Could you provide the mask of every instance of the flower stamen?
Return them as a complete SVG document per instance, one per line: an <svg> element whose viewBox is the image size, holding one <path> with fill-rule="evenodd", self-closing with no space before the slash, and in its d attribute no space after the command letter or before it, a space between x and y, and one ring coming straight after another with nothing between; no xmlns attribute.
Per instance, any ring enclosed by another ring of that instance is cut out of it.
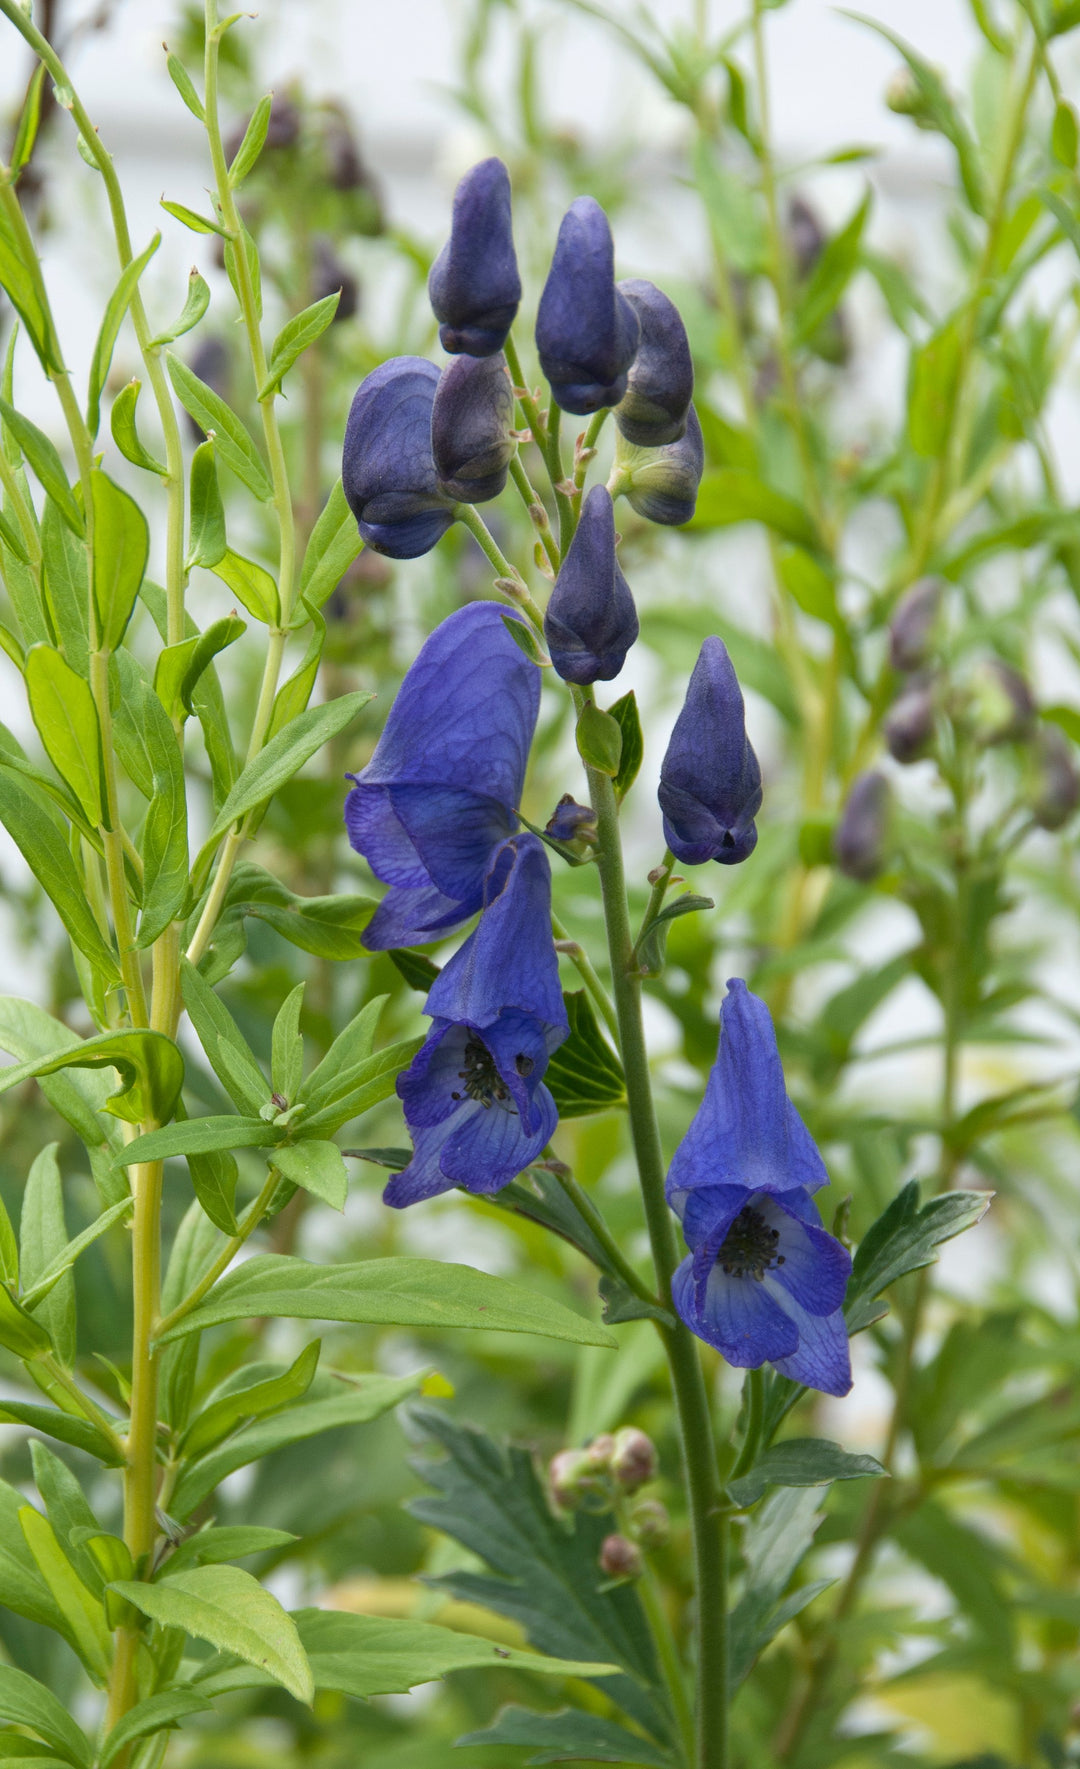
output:
<svg viewBox="0 0 1080 1769"><path fill-rule="evenodd" d="M504 1104L509 1100L509 1095L499 1073L494 1059L484 1043L476 1037L471 1037L466 1043L464 1053L464 1068L457 1073L464 1084L463 1090L453 1092L451 1096L456 1101L463 1097L480 1102L486 1110L496 1102Z"/></svg>
<svg viewBox="0 0 1080 1769"><path fill-rule="evenodd" d="M731 1226L717 1256L717 1260L725 1274L741 1277L751 1275L758 1281L762 1281L767 1271L785 1263L784 1256L776 1251L779 1240L779 1230L770 1226L760 1211L746 1205L738 1214Z"/></svg>

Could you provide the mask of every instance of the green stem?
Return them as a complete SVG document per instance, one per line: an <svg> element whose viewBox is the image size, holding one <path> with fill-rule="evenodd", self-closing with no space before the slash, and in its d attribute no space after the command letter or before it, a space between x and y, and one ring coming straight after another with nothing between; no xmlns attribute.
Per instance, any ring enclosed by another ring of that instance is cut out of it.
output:
<svg viewBox="0 0 1080 1769"><path fill-rule="evenodd" d="M559 918L552 913L552 928L560 950L568 956L577 969L613 1037L618 1039L618 1023L613 1004L585 950L569 933Z"/></svg>
<svg viewBox="0 0 1080 1769"><path fill-rule="evenodd" d="M746 1411L746 1422L742 1445L727 1481L735 1480L745 1474L754 1463L760 1446L764 1414L764 1376L763 1367L748 1370L744 1388L744 1399Z"/></svg>
<svg viewBox="0 0 1080 1769"><path fill-rule="evenodd" d="M626 1285L643 1301L653 1306L661 1306L660 1302L625 1258L600 1212L586 1191L560 1163L552 1169L559 1184L588 1223L593 1233L604 1249L612 1266Z"/></svg>
<svg viewBox="0 0 1080 1769"><path fill-rule="evenodd" d="M543 613L533 599L519 573L501 551L476 508L466 504L457 504L456 517L473 536L498 574L495 587L514 605L521 608L538 632L543 633ZM513 589L503 588L504 584L513 585Z"/></svg>
<svg viewBox="0 0 1080 1769"><path fill-rule="evenodd" d="M656 1646L679 1732L686 1762L692 1763L695 1748L694 1715L688 1696L680 1658L659 1581L651 1565L647 1561L637 1587Z"/></svg>
<svg viewBox="0 0 1080 1769"><path fill-rule="evenodd" d="M678 1319L674 1327L659 1325L673 1381L690 1516L697 1600L696 1732L695 1769L727 1769L728 1662L727 1519L723 1516L710 1410L701 1363L693 1337ZM664 1196L664 1166L654 1107L641 1008L640 975L634 963L616 799L610 778L589 767L587 771L592 804L597 816L600 874L622 1060L626 1078L630 1124L656 1276L657 1292L665 1307L671 1308L671 1282L679 1257L674 1221Z"/></svg>
<svg viewBox="0 0 1080 1769"><path fill-rule="evenodd" d="M265 1183L239 1223L237 1233L230 1237L207 1271L188 1295L166 1316L156 1323L155 1336L159 1338L181 1321L193 1310L227 1269L230 1263L259 1225L282 1178L275 1167L271 1166Z"/></svg>
<svg viewBox="0 0 1080 1769"><path fill-rule="evenodd" d="M560 445L561 410L553 400L546 421L524 378L515 342L509 335L503 349L521 407L535 442L541 453L556 502L560 526L560 552L564 556L577 523L574 506L565 491L558 489L564 482Z"/></svg>

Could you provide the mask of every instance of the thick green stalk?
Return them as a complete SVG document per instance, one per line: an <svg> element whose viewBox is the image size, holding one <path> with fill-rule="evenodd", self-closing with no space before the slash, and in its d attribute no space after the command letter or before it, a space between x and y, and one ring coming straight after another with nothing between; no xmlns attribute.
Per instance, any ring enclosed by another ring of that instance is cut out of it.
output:
<svg viewBox="0 0 1080 1769"><path fill-rule="evenodd" d="M696 1728L695 1769L727 1769L728 1663L727 1521L722 1506L709 1403L697 1347L688 1329L677 1319L675 1326L659 1326L673 1381L691 1525L697 1604ZM671 1282L679 1257L674 1221L664 1195L664 1165L653 1101L641 1007L641 976L634 963L616 799L610 778L589 767L587 775L599 836L599 866L622 1060L626 1079L630 1122L656 1276L657 1293L665 1306L671 1308Z"/></svg>

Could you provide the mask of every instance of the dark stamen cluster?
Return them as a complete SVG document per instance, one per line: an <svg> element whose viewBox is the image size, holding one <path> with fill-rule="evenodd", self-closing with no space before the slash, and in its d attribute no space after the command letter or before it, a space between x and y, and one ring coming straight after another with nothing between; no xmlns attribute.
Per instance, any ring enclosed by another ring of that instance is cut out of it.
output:
<svg viewBox="0 0 1080 1769"><path fill-rule="evenodd" d="M486 1110L496 1102L505 1103L509 1097L507 1090L499 1074L494 1060L484 1043L477 1038L471 1037L466 1044L464 1054L464 1068L457 1073L464 1084L463 1090L452 1092L452 1099L459 1100L463 1097L481 1102Z"/></svg>
<svg viewBox="0 0 1080 1769"><path fill-rule="evenodd" d="M758 1282L762 1280L768 1269L784 1264L784 1256L776 1252L780 1231L769 1226L759 1211L747 1206L742 1209L732 1224L718 1254L718 1262L726 1274L740 1276L752 1275Z"/></svg>

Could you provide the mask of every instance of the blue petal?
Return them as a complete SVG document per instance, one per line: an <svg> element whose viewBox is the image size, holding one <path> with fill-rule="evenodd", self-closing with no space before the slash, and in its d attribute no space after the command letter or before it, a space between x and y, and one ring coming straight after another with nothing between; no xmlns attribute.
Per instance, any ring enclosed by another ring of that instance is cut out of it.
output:
<svg viewBox="0 0 1080 1769"><path fill-rule="evenodd" d="M639 447L659 447L677 442L685 432L694 383L693 363L685 327L675 304L651 282L635 278L617 285L638 316L641 329L640 344L628 377L628 390L615 412L616 425L629 442Z"/></svg>
<svg viewBox="0 0 1080 1769"><path fill-rule="evenodd" d="M404 786L388 788L392 807L433 884L447 895L467 899L479 909L493 852L515 829L517 819L501 801L452 787Z"/></svg>
<svg viewBox="0 0 1080 1769"><path fill-rule="evenodd" d="M435 316L440 322L440 340L446 352L485 358L501 349L515 317L522 294L513 241L509 173L501 160L492 157L469 169L455 191L451 237L433 265L429 277L429 296Z"/></svg>
<svg viewBox="0 0 1080 1769"><path fill-rule="evenodd" d="M342 481L345 496L367 545L396 558L412 558L430 550L453 521L452 503L439 489L431 448L431 414L440 371L423 357L397 357L380 365L363 381L352 402L343 444Z"/></svg>
<svg viewBox="0 0 1080 1769"><path fill-rule="evenodd" d="M617 561L614 510L609 492L599 484L590 490L582 508L579 523L562 564L544 616L544 632L553 664L562 679L581 685L614 678L620 671L628 650L638 636L639 624L633 597Z"/></svg>
<svg viewBox="0 0 1080 1769"><path fill-rule="evenodd" d="M471 1035L469 1028L453 1026L437 1021L407 1070L398 1076L395 1089L403 1104L407 1123L411 1131L441 1123L459 1109L460 1100L453 1099L454 1092L461 1094L460 1072L463 1066L465 1047Z"/></svg>
<svg viewBox="0 0 1080 1769"><path fill-rule="evenodd" d="M526 1132L533 1133L541 1121L543 1111L536 1098L539 1091L550 1097L542 1084L551 1052L563 1039L562 1030L548 1027L531 1015L509 1008L483 1030L483 1039L516 1106Z"/></svg>
<svg viewBox="0 0 1080 1769"><path fill-rule="evenodd" d="M422 945L438 939L473 913L473 909L457 900L446 897L434 888L404 889L393 887L387 893L363 931L362 942L369 951L381 951Z"/></svg>
<svg viewBox="0 0 1080 1769"><path fill-rule="evenodd" d="M459 1112L452 1121L452 1129L442 1149L439 1166L449 1179L475 1193L484 1194L498 1191L538 1157L553 1133L557 1122L557 1112L547 1088L542 1088L536 1097L541 1112L538 1126L531 1134L526 1132L517 1113L497 1104L488 1109L478 1106Z"/></svg>
<svg viewBox="0 0 1080 1769"><path fill-rule="evenodd" d="M730 863L745 857L754 844L749 835L762 798L760 768L746 735L743 699L735 672L723 642L713 635L704 641L662 764L658 796L669 846L681 861L696 865L711 857Z"/></svg>
<svg viewBox="0 0 1080 1769"><path fill-rule="evenodd" d="M721 1013L721 1035L717 1058L708 1078L705 1097L671 1163L667 1183L669 1202L679 1193L703 1186L740 1186L749 1191L780 1192L799 1187L814 1190L828 1182L828 1174L816 1146L787 1096L771 1018L763 1001L750 993L741 979L731 979Z"/></svg>
<svg viewBox="0 0 1080 1769"><path fill-rule="evenodd" d="M797 1326L766 1291L764 1284L750 1277L725 1274L717 1267L710 1277L703 1300L699 1301L690 1258L681 1263L672 1280L672 1298L677 1312L695 1334L721 1352L728 1363L741 1368L755 1368L766 1361L773 1361L797 1351L799 1336Z"/></svg>
<svg viewBox="0 0 1080 1769"><path fill-rule="evenodd" d="M800 1310L792 1297L780 1297L789 1312L793 1313L798 1332L798 1348L793 1354L772 1360L780 1373L804 1385L838 1397L846 1396L852 1385L849 1342L842 1311L825 1316L815 1316Z"/></svg>
<svg viewBox="0 0 1080 1769"><path fill-rule="evenodd" d="M424 1008L432 1015L481 1027L492 1025L505 1009L516 1008L568 1036L568 1024L560 987L551 926L551 880L545 848L537 837L527 833L504 843L495 856L489 876L484 912L476 929L435 980Z"/></svg>
<svg viewBox="0 0 1080 1769"><path fill-rule="evenodd" d="M433 456L442 491L455 500L474 505L499 496L505 487L511 458L518 447L513 438L514 392L504 358L500 355L478 358L468 355L457 356L443 371L433 404L431 433Z"/></svg>
<svg viewBox="0 0 1080 1769"><path fill-rule="evenodd" d="M420 1130L414 1137L414 1154L409 1164L389 1181L383 1191L383 1202L393 1208L402 1208L453 1189L455 1182L444 1174L439 1164L442 1148L453 1127L453 1119L449 1119L441 1124Z"/></svg>
<svg viewBox="0 0 1080 1769"><path fill-rule="evenodd" d="M628 372L638 345L641 327L632 305L616 287L614 276L614 249L607 217L594 198L576 198L561 223L551 266L539 303L535 334L541 367L557 404L570 413L582 416L619 402L626 390Z"/></svg>
<svg viewBox="0 0 1080 1769"><path fill-rule="evenodd" d="M848 1250L818 1223L800 1221L788 1207L789 1193L772 1198L758 1193L751 1202L771 1228L778 1230L777 1254L783 1256L784 1264L767 1271L764 1282L775 1295L774 1285L786 1291L802 1309L815 1316L827 1316L842 1307L852 1264Z"/></svg>

